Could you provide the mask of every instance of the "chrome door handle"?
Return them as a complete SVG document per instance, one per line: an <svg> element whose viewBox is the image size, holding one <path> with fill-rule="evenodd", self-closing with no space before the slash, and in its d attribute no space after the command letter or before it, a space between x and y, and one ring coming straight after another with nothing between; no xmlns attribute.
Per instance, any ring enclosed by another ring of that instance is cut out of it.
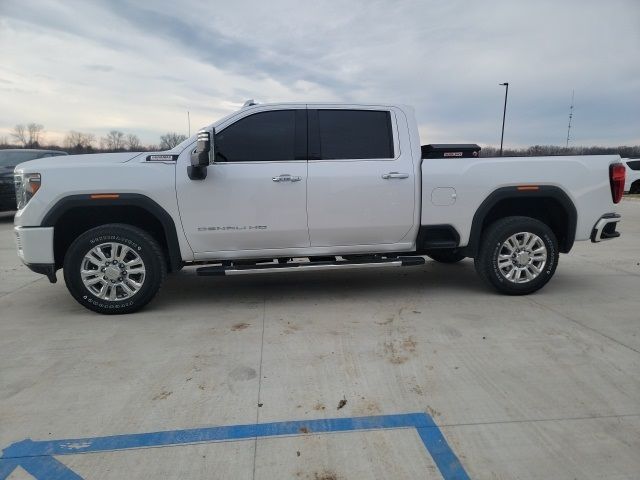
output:
<svg viewBox="0 0 640 480"><path fill-rule="evenodd" d="M382 174L382 179L405 179L409 177L409 174L405 173L394 172L390 172L388 173Z"/></svg>
<svg viewBox="0 0 640 480"><path fill-rule="evenodd" d="M299 176L292 176L289 174L284 174L274 177L272 177L272 181L277 182L297 182L303 179Z"/></svg>

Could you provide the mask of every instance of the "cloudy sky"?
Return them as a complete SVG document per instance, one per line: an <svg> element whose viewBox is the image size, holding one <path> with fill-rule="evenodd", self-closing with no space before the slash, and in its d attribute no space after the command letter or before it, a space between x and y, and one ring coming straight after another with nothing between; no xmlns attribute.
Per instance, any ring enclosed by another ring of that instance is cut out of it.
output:
<svg viewBox="0 0 640 480"><path fill-rule="evenodd" d="M249 97L261 102L286 101L361 101L406 103L415 106L423 143L472 142L493 146L499 143L504 89L497 83L510 81L505 145L564 144L572 89L576 90L572 144L599 145L640 144L640 0L538 0L358 1L229 1L27 0L0 0L0 136L7 136L14 124L34 121L45 125L47 141L60 140L69 129L104 135L110 128L138 134L144 143L157 143L159 135L168 131L187 132L186 110L190 111L193 130L238 108Z"/></svg>

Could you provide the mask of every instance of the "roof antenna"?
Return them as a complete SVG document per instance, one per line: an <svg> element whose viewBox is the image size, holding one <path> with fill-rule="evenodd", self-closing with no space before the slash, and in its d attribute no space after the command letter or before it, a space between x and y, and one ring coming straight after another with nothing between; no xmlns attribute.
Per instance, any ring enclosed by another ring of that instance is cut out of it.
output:
<svg viewBox="0 0 640 480"><path fill-rule="evenodd" d="M569 118L568 122L568 126L566 142L566 148L568 148L570 137L570 133L573 114L574 104L574 90L572 90L572 98L570 108Z"/></svg>
<svg viewBox="0 0 640 480"><path fill-rule="evenodd" d="M257 105L257 101L256 103L254 99L249 99L244 103L242 108L244 108L252 106Z"/></svg>

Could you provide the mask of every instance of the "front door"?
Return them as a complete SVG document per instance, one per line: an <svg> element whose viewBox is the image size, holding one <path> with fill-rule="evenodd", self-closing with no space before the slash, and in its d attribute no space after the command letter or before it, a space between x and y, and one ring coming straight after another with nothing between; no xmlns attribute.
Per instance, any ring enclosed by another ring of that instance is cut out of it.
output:
<svg viewBox="0 0 640 480"><path fill-rule="evenodd" d="M209 166L206 179L194 182L187 177L186 162L177 172L176 186L181 218L187 239L196 254L246 250L258 250L303 247L309 247L306 205L307 179L306 140L306 110L302 107L283 110L254 109L230 124L216 130L214 144L216 155L214 163Z"/></svg>

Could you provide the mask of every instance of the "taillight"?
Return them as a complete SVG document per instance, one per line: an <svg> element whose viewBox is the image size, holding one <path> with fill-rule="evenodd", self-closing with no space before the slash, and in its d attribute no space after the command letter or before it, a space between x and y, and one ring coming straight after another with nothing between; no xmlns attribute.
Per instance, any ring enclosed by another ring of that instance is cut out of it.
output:
<svg viewBox="0 0 640 480"><path fill-rule="evenodd" d="M626 174L626 170L625 166L621 163L610 164L609 172L611 192L613 201L616 204L620 202L624 191L625 180Z"/></svg>

